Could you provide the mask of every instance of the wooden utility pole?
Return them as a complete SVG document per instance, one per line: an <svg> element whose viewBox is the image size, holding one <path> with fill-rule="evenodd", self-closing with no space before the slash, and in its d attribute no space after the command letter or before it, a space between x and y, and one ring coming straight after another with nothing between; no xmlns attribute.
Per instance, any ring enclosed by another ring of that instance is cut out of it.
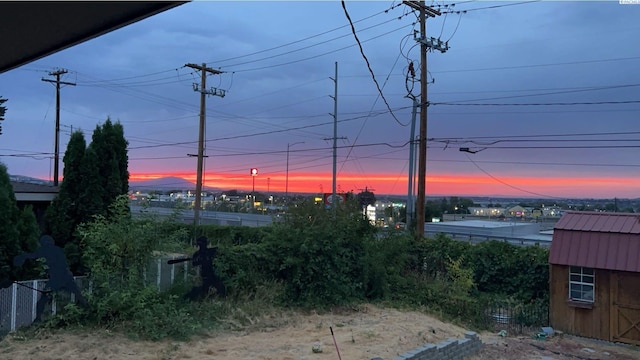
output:
<svg viewBox="0 0 640 360"><path fill-rule="evenodd" d="M420 114L418 174L418 185L416 207L416 231L415 236L420 239L424 236L426 185L427 134L427 111L428 107L427 88L428 81L427 76L427 53L428 49L437 47L433 42L437 43L444 49L442 45L449 46L437 39L427 39L426 34L426 21L427 17L433 17L441 15L439 11L425 5L425 1L403 1L404 4L419 12L420 30L420 37L415 39L421 44L420 64L421 68L420 75L421 87Z"/></svg>
<svg viewBox="0 0 640 360"><path fill-rule="evenodd" d="M334 96L332 96L334 103L334 111L332 115L334 120L333 135L333 166L332 189L332 206L335 213L337 206L337 198L336 194L337 180L337 115L337 104L338 100L337 96L338 88L338 62L335 62L335 78L331 78L334 82Z"/></svg>
<svg viewBox="0 0 640 360"><path fill-rule="evenodd" d="M55 80L42 78L42 81L48 82L56 84L56 110L55 133L54 165L53 185L58 187L59 177L59 143L60 121L60 85L68 85L75 86L75 83L61 81L61 75L65 74L69 71L62 69L53 72L49 72L49 76L54 76L57 78Z"/></svg>
<svg viewBox="0 0 640 360"><path fill-rule="evenodd" d="M201 71L201 84L194 83L193 86L195 92L200 92L200 110L199 135L197 161L196 195L194 207L194 222L196 225L200 223L201 197L202 189L202 178L204 151L204 145L206 113L206 95L211 95L223 97L225 96L225 91L217 88L206 89L206 79L207 73L216 74L221 74L221 71L207 67L205 63L201 65L191 64L186 64L185 67L189 67Z"/></svg>

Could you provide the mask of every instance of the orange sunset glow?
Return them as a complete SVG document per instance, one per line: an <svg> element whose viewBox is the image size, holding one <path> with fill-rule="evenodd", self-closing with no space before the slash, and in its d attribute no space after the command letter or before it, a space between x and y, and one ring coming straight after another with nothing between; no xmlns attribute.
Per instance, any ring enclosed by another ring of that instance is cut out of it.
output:
<svg viewBox="0 0 640 360"><path fill-rule="evenodd" d="M496 180L489 177L469 174L455 174L435 173L427 176L426 191L428 196L512 196L519 197L602 198L625 197L634 198L640 196L640 184L636 178L624 177L599 177L595 178L557 177L536 178L512 176ZM361 192L367 185L372 192L379 194L405 195L407 191L407 178L396 174L339 174L337 180L338 191L348 191ZM332 191L332 173L301 173L289 174L288 192L293 193L319 193ZM204 186L228 190L234 189L251 192L254 179L249 175L243 176L235 176L206 173L203 177ZM285 192L285 174L259 174L255 179L255 190L261 192ZM142 181L167 177L180 177L195 184L196 178L195 173L131 173L130 182Z"/></svg>

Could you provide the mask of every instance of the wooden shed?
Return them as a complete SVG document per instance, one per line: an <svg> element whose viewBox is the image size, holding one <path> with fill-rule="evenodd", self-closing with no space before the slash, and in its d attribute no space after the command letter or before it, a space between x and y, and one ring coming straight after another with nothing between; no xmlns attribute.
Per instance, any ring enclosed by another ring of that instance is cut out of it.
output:
<svg viewBox="0 0 640 360"><path fill-rule="evenodd" d="M609 341L621 342L640 345L640 214L625 213L575 212L567 212L555 225L549 260L550 266L550 321L552 327L570 334Z"/></svg>

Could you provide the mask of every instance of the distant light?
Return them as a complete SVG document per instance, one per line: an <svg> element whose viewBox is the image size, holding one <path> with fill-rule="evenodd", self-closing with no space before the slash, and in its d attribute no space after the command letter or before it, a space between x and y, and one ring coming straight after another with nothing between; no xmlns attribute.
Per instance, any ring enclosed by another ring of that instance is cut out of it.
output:
<svg viewBox="0 0 640 360"><path fill-rule="evenodd" d="M258 174L258 169L256 168L251 168L250 172L252 176L257 176Z"/></svg>

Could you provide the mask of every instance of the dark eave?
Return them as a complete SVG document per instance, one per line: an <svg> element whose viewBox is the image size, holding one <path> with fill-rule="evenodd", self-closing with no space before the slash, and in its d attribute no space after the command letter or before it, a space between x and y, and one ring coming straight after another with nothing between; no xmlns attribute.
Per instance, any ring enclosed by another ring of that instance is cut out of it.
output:
<svg viewBox="0 0 640 360"><path fill-rule="evenodd" d="M103 1L68 1L64 2L48 1L22 1L6 2L2 1L0 5L0 33L2 40L2 51L0 51L0 73L13 69L78 44L188 2L118 1L113 2Z"/></svg>

